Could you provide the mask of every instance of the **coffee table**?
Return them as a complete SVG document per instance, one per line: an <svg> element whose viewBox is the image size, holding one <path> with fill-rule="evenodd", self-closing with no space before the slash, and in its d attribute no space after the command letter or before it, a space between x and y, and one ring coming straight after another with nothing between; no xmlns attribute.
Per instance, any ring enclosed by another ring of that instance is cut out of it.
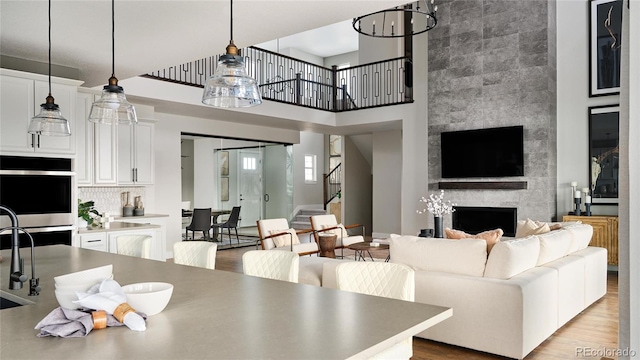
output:
<svg viewBox="0 0 640 360"><path fill-rule="evenodd" d="M337 235L333 234L318 234L318 243L320 250L319 256L322 257L336 258L335 247L337 239Z"/></svg>
<svg viewBox="0 0 640 360"><path fill-rule="evenodd" d="M355 254L355 260L357 261L361 260L366 262L365 250L372 262L374 260L369 250L389 250L389 244L381 244L378 246L371 246L371 242L366 242L361 242L352 244L348 246L349 249L354 250ZM384 262L388 262L390 258L390 255L388 255Z"/></svg>

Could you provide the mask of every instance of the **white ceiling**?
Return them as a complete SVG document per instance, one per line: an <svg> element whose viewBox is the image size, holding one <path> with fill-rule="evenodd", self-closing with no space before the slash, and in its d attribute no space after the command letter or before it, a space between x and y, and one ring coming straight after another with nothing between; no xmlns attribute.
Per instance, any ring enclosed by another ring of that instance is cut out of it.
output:
<svg viewBox="0 0 640 360"><path fill-rule="evenodd" d="M163 68L222 53L230 38L229 19L229 1L215 0L180 1L158 0L115 0L115 75L121 80ZM323 57L356 50L354 46L355 32L350 26L350 19L370 12L403 4L407 0L342 0L338 1L290 0L278 1L256 0L236 0L233 5L234 17L233 39L238 47L244 47L280 38L280 48L293 47ZM105 84L111 73L111 0L52 0L52 63L78 69L85 86L92 87ZM47 0L0 0L0 54L47 63ZM306 31L337 23L342 23L325 29L320 37Z"/></svg>

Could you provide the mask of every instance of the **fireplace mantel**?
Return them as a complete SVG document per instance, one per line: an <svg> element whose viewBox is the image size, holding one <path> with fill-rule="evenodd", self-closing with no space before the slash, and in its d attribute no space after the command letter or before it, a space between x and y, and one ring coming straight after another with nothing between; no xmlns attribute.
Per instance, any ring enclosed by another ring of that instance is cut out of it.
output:
<svg viewBox="0 0 640 360"><path fill-rule="evenodd" d="M438 185L439 189L471 190L485 189L494 190L520 190L527 189L527 181L449 181L445 182L439 182Z"/></svg>

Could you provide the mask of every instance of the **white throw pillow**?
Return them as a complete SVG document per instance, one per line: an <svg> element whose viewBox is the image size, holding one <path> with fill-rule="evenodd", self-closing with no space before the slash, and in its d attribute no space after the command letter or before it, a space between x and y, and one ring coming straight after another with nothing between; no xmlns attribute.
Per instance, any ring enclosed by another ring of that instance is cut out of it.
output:
<svg viewBox="0 0 640 360"><path fill-rule="evenodd" d="M571 246L572 236L568 231L564 229L558 230L543 234L538 236L540 240L540 252L537 265L542 265L567 255Z"/></svg>
<svg viewBox="0 0 640 360"><path fill-rule="evenodd" d="M515 237L518 238L524 238L531 235L537 235L549 232L551 227L546 223L537 223L529 218L525 220L521 220L517 222L516 234Z"/></svg>
<svg viewBox="0 0 640 360"><path fill-rule="evenodd" d="M390 238L390 258L392 262L405 264L416 270L446 272L474 276L483 276L487 255L486 241L481 239L465 239L453 241L447 239L425 238L413 236L403 236Z"/></svg>
<svg viewBox="0 0 640 360"><path fill-rule="evenodd" d="M494 245L489 255L484 273L484 277L500 279L508 279L536 266L540 251L540 244L538 236L533 236L505 241L501 241Z"/></svg>
<svg viewBox="0 0 640 360"><path fill-rule="evenodd" d="M271 230L269 235L273 235L286 232L292 235L291 236L285 234L271 238L273 240L275 247L291 246L291 243L296 244L300 244L300 242L295 229L285 229L283 230Z"/></svg>
<svg viewBox="0 0 640 360"><path fill-rule="evenodd" d="M572 240L570 248L568 253L572 253L586 248L588 247L591 241L593 234L593 229L591 225L585 224L574 224L566 226L562 228L566 230L572 235Z"/></svg>

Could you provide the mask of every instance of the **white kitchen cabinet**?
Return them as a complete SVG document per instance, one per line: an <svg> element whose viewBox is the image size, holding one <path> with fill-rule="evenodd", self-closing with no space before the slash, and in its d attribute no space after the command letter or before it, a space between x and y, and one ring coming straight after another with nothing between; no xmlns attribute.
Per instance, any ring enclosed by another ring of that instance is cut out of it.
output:
<svg viewBox="0 0 640 360"><path fill-rule="evenodd" d="M149 185L153 184L153 176L154 168L153 164L154 158L153 146L154 124L146 122L140 121L134 126L118 126L118 167L117 176L119 185Z"/></svg>
<svg viewBox="0 0 640 360"><path fill-rule="evenodd" d="M89 93L78 92L76 103L76 143L77 148L76 153L75 168L77 185L82 186L93 185L93 159L94 151L93 128L92 123L87 121L88 116L92 103L94 99L94 95Z"/></svg>
<svg viewBox="0 0 640 360"><path fill-rule="evenodd" d="M95 250L99 251L108 252L108 248L107 233L105 232L96 232L98 233L82 234L79 235L80 243L80 248Z"/></svg>
<svg viewBox="0 0 640 360"><path fill-rule="evenodd" d="M1 69L0 78L0 98L2 102L0 109L0 149L5 153L15 153L21 155L35 154L38 156L50 154L55 155L74 155L76 151L75 121L76 117L76 98L77 88L81 83L80 81L56 78L52 78L52 95L55 99L55 103L60 106L61 113L69 121L71 129L71 136L46 136L27 134L29 123L34 114L40 113L40 105L44 103L49 91L48 76L5 69Z"/></svg>

